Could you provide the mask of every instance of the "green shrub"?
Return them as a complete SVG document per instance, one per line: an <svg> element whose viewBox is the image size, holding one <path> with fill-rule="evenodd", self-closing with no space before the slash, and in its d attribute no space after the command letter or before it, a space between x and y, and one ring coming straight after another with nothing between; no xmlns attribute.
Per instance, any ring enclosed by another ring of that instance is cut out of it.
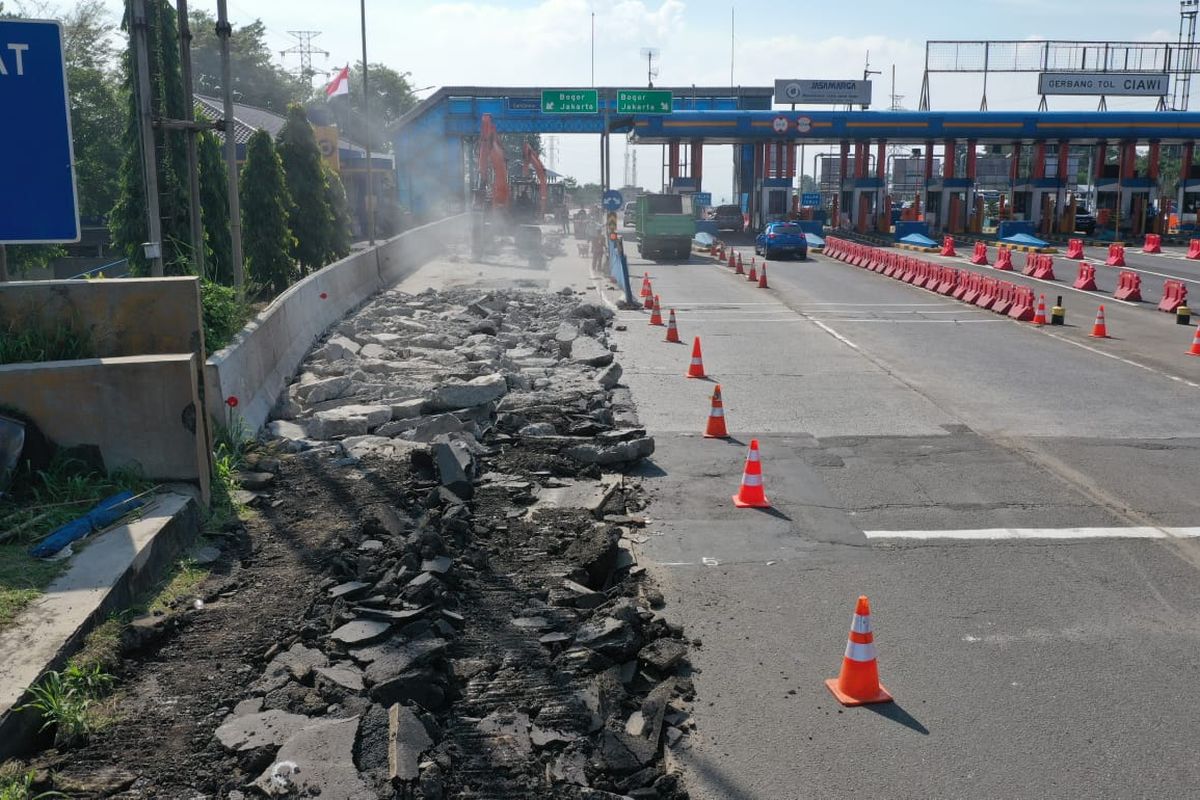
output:
<svg viewBox="0 0 1200 800"><path fill-rule="evenodd" d="M0 364L58 361L92 358L95 354L91 335L77 320L67 319L52 327L37 323L28 315L23 315L0 323Z"/></svg>
<svg viewBox="0 0 1200 800"><path fill-rule="evenodd" d="M210 352L215 352L227 346L246 323L249 313L247 306L238 302L235 289L209 281L203 281L201 289L201 296L206 349Z"/></svg>

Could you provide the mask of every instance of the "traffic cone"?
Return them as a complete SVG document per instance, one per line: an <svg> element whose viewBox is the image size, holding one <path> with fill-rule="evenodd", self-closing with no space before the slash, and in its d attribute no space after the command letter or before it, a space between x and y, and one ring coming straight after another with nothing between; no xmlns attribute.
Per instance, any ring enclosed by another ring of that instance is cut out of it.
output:
<svg viewBox="0 0 1200 800"><path fill-rule="evenodd" d="M765 260L764 263L761 267L758 283L758 288L763 289L769 288L767 281L767 263Z"/></svg>
<svg viewBox="0 0 1200 800"><path fill-rule="evenodd" d="M747 276L747 281L754 282L758 280L758 277L756 267L754 263L752 263Z"/></svg>
<svg viewBox="0 0 1200 800"><path fill-rule="evenodd" d="M734 251L731 249L729 253L728 258L727 266L732 269L736 268L736 260Z"/></svg>
<svg viewBox="0 0 1200 800"><path fill-rule="evenodd" d="M704 436L706 438L728 438L724 416L720 384L714 387L711 403L711 408Z"/></svg>
<svg viewBox="0 0 1200 800"><path fill-rule="evenodd" d="M653 300L651 317L650 318L649 325L654 326L663 326L663 321L661 313L660 299L658 295L654 295Z"/></svg>
<svg viewBox="0 0 1200 800"><path fill-rule="evenodd" d="M676 318L674 309L670 309L669 314L668 323L665 342L680 343L680 339L676 325Z"/></svg>
<svg viewBox="0 0 1200 800"><path fill-rule="evenodd" d="M702 361L700 338L694 337L693 349L690 364L686 374L687 378L703 378L707 377L705 373Z"/></svg>
<svg viewBox="0 0 1200 800"><path fill-rule="evenodd" d="M1195 356L1200 356L1200 327L1197 327L1190 350L1188 351L1188 355Z"/></svg>
<svg viewBox="0 0 1200 800"><path fill-rule="evenodd" d="M645 298L651 294L651 283L647 272L644 272L642 286L639 295L639 297Z"/></svg>
<svg viewBox="0 0 1200 800"><path fill-rule="evenodd" d="M839 677L835 679L828 679L824 682L840 703L850 706L893 701L892 696L879 682L876 654L871 628L869 602L865 595L858 598Z"/></svg>
<svg viewBox="0 0 1200 800"><path fill-rule="evenodd" d="M1047 321L1045 305L1045 295L1039 295L1039 301L1032 323L1038 326L1043 326L1047 324Z"/></svg>
<svg viewBox="0 0 1200 800"><path fill-rule="evenodd" d="M735 506L739 508L769 508L770 504L765 496L760 457L757 439L751 439L739 493L732 498Z"/></svg>
<svg viewBox="0 0 1200 800"><path fill-rule="evenodd" d="M1094 323L1093 328L1089 336L1096 338L1109 338L1107 331L1105 317L1104 306L1100 304Z"/></svg>
<svg viewBox="0 0 1200 800"><path fill-rule="evenodd" d="M740 252L737 255L736 269L741 270L743 266L743 261Z"/></svg>
<svg viewBox="0 0 1200 800"><path fill-rule="evenodd" d="M735 275L742 275L746 274L742 262L739 258L735 265ZM752 262L753 264L753 257Z"/></svg>
<svg viewBox="0 0 1200 800"><path fill-rule="evenodd" d="M649 310L653 308L654 296L649 280L647 278L646 285L648 292L644 297L643 304L645 309Z"/></svg>

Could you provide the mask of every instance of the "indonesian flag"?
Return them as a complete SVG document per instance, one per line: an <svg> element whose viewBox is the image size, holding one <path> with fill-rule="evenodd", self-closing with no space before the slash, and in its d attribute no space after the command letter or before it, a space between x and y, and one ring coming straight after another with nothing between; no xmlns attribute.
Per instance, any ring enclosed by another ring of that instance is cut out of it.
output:
<svg viewBox="0 0 1200 800"><path fill-rule="evenodd" d="M348 65L340 70L334 79L326 86L325 91L327 98L332 98L341 95L348 95L350 91L349 86L349 70Z"/></svg>

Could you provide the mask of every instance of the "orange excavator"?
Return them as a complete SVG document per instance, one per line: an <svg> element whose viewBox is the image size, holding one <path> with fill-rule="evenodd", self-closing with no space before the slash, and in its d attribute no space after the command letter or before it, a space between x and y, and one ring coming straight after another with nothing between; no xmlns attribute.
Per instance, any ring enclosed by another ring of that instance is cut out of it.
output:
<svg viewBox="0 0 1200 800"><path fill-rule="evenodd" d="M483 114L481 121L481 130L479 140L477 166L477 181L475 189L475 203L477 208L485 209L507 208L510 200L510 190L506 160L497 130L490 114Z"/></svg>

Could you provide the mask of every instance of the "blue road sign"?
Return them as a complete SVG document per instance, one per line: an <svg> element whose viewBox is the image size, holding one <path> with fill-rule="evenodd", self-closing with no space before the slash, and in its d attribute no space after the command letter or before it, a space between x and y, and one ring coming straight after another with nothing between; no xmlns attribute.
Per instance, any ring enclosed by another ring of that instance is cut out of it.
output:
<svg viewBox="0 0 1200 800"><path fill-rule="evenodd" d="M697 192L693 194L693 203L697 206L707 207L712 205L712 197L711 192Z"/></svg>
<svg viewBox="0 0 1200 800"><path fill-rule="evenodd" d="M819 193L813 192L804 192L801 196L801 205L809 207L819 207L821 204L821 197Z"/></svg>
<svg viewBox="0 0 1200 800"><path fill-rule="evenodd" d="M624 204L623 195L617 190L607 190L602 197L602 205L605 210L610 211L616 211L621 209Z"/></svg>
<svg viewBox="0 0 1200 800"><path fill-rule="evenodd" d="M45 243L78 241L80 236L67 86L60 24L54 21L0 20L0 108L5 109L6 119L0 126L0 228L0 243Z"/></svg>

